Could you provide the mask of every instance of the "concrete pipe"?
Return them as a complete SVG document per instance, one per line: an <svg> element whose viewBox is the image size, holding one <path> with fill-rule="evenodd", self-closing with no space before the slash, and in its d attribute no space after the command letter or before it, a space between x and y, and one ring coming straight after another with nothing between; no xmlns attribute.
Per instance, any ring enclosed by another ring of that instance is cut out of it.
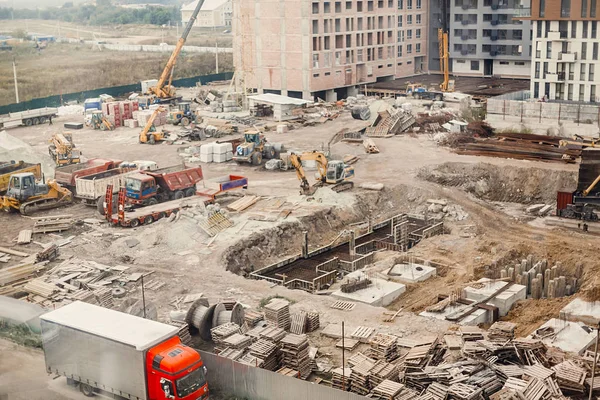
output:
<svg viewBox="0 0 600 400"><path fill-rule="evenodd" d="M208 300L205 298L200 298L194 302L188 311L184 321L190 326L191 333L198 333L204 341L210 341L211 339L210 331L212 327L212 323L215 305L209 306Z"/></svg>
<svg viewBox="0 0 600 400"><path fill-rule="evenodd" d="M244 322L244 312L243 307L240 303L236 303L230 311L227 310L225 304L219 303L216 307L214 311L213 320L213 328L224 324L229 322L233 322L240 326L242 326Z"/></svg>

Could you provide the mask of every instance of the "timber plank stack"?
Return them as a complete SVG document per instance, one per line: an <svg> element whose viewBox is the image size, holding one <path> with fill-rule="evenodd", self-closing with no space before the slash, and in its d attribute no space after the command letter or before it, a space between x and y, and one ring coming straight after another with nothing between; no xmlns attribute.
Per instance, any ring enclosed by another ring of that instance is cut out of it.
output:
<svg viewBox="0 0 600 400"><path fill-rule="evenodd" d="M311 369L309 354L309 343L306 335L287 334L281 341L281 351L283 354L282 364L284 366L298 371L301 379L305 379L310 375Z"/></svg>
<svg viewBox="0 0 600 400"><path fill-rule="evenodd" d="M279 364L279 350L278 346L274 343L270 341L264 339L260 339L248 347L249 354L262 360L263 369L267 369L272 371L276 370Z"/></svg>
<svg viewBox="0 0 600 400"><path fill-rule="evenodd" d="M274 324L274 325L287 331L290 329L291 322L290 317L289 307L289 303L287 300L279 299L273 299L264 307L265 311L265 317L266 321Z"/></svg>

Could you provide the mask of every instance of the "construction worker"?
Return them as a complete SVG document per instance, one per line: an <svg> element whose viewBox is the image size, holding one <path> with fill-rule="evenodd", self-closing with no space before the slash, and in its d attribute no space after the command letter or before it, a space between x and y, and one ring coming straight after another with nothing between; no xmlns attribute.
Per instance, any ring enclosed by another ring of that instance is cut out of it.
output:
<svg viewBox="0 0 600 400"><path fill-rule="evenodd" d="M54 124L52 122L52 117L50 114L49 119L49 125L50 125Z"/></svg>

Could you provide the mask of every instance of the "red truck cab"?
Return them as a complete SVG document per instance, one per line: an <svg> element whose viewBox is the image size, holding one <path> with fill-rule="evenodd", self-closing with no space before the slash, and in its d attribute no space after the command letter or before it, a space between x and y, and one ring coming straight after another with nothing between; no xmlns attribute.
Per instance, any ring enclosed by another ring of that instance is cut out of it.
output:
<svg viewBox="0 0 600 400"><path fill-rule="evenodd" d="M209 396L206 374L206 370L199 354L189 347L183 345L178 337L176 336L148 350L146 357L146 362L149 399L154 400L180 399L201 400L207 400Z"/></svg>

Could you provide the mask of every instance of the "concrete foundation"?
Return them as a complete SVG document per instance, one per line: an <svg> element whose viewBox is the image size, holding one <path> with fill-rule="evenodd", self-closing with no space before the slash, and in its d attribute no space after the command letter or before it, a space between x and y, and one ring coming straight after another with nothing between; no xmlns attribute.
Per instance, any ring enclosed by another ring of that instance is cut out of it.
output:
<svg viewBox="0 0 600 400"><path fill-rule="evenodd" d="M512 307L515 302L526 299L526 292L527 288L523 285L514 284L487 303L498 307L500 316L505 316ZM490 296L504 286L507 282L499 281L492 281L487 278L483 278L476 282L479 284L464 288L462 294L464 298L475 301L480 301Z"/></svg>
<svg viewBox="0 0 600 400"><path fill-rule="evenodd" d="M411 263L407 263L405 264L397 264L385 272L386 274L395 279L401 280L410 283L412 283L424 281L433 276L436 276L437 270L433 267L419 264Z"/></svg>
<svg viewBox="0 0 600 400"><path fill-rule="evenodd" d="M461 314L465 312L470 306L462 304L458 304L446 307L442 312L436 312L422 311L419 315L424 317L437 319L440 320L446 320L446 317L456 314ZM474 326L479 324L492 322L490 313L486 310L482 309L478 309L468 316L462 319L459 323L461 325L470 325Z"/></svg>
<svg viewBox="0 0 600 400"><path fill-rule="evenodd" d="M560 319L576 322L581 322L591 326L596 326L600 320L600 302L588 302L578 298L571 302L561 310L559 315Z"/></svg>
<svg viewBox="0 0 600 400"><path fill-rule="evenodd" d="M595 342L595 336L594 330L581 323L561 320L552 318L539 328L537 329L548 328L552 328L555 334L542 340L547 346L555 347L567 352L573 352L579 354L581 354Z"/></svg>
<svg viewBox="0 0 600 400"><path fill-rule="evenodd" d="M344 293L340 290L333 293L332 296L341 300L343 300L359 302L375 306L387 306L400 296L400 295L406 291L405 285L399 283L391 282L375 278L369 278L374 282L367 288L350 293ZM367 275L361 271L356 271L346 276L349 278L362 279L366 279Z"/></svg>

